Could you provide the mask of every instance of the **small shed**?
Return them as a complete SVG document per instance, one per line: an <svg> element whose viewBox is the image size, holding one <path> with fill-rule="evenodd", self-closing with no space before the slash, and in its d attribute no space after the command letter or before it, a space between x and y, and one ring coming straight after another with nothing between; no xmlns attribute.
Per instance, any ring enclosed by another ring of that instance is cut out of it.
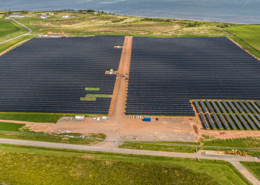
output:
<svg viewBox="0 0 260 185"><path fill-rule="evenodd" d="M83 115L75 115L76 122L77 121L81 121L85 119L85 116Z"/></svg>
<svg viewBox="0 0 260 185"><path fill-rule="evenodd" d="M150 122L151 121L151 117L145 117L144 116L143 121Z"/></svg>

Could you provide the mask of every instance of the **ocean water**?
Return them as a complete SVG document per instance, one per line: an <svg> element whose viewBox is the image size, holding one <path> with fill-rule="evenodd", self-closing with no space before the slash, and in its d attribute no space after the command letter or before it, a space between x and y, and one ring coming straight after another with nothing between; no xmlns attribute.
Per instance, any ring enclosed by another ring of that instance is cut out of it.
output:
<svg viewBox="0 0 260 185"><path fill-rule="evenodd" d="M0 10L49 10L72 9L76 10L81 9L93 9L108 12L124 15L139 16L147 17L170 18L193 20L224 22L247 24L260 24L260 0L0 0Z"/></svg>

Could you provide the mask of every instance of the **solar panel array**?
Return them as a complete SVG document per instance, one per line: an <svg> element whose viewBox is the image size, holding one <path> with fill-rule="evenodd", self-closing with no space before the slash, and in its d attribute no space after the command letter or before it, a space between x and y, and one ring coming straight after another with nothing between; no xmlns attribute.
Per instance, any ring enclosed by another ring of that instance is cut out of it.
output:
<svg viewBox="0 0 260 185"><path fill-rule="evenodd" d="M192 102L204 128L207 129L218 129L223 130L221 129L246 130L260 130L260 102L257 100L249 100L251 101L245 100L193 100ZM214 107L214 109L211 108Z"/></svg>
<svg viewBox="0 0 260 185"><path fill-rule="evenodd" d="M103 36L99 37L79 38L53 38L43 39L35 38L20 46L8 53L0 57L0 111L9 112L43 112L76 113L84 113L107 114L110 106L111 98L97 98L96 101L80 101L80 98L88 94L112 94L114 87L116 75L105 75L105 71L111 69L118 69L119 62L121 57L122 49L115 49L113 45L123 45L125 37ZM85 87L100 88L100 91L85 91Z"/></svg>
<svg viewBox="0 0 260 185"><path fill-rule="evenodd" d="M226 38L133 38L132 54L126 111L127 115L193 115L195 114L190 104L190 99L260 99L260 62Z"/></svg>

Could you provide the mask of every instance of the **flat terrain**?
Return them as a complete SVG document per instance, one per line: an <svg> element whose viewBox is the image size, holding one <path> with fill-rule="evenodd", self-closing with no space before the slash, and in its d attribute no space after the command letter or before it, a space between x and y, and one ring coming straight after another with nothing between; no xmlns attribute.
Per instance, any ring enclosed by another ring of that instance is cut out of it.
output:
<svg viewBox="0 0 260 185"><path fill-rule="evenodd" d="M27 169L32 165L36 167L40 166L45 163L44 168L42 167L36 168L41 175L40 179L55 180L51 174L55 174L60 177L65 177L59 181L63 182L70 182L69 178L76 179L80 182L83 174L87 179L91 179L90 174L94 175L93 173L92 164L96 163L96 170L102 169L104 171L104 175L109 174L108 181L116 174L117 176L116 180L121 180L121 173L116 173L119 167L123 173L129 173L131 177L138 179L144 177L150 177L145 180L143 179L142 185L143 184L148 181L152 184L155 182L163 182L158 180L158 177L167 181L164 177L168 176L172 168L175 168L177 174L182 167L186 168L182 173L188 175L182 181L183 184L190 184L189 179L191 174L196 173L198 179L201 175L201 173L205 174L204 178L213 183L216 183L205 176L211 177L220 184L251 184L231 165L224 161L211 160L201 159L198 161L195 159L173 158L157 156L145 156L135 155L119 154L95 152L82 151L62 149L51 149L35 147L4 145L1 144L1 151L6 153L2 153L1 158L6 161L6 168L5 175L13 168L19 169L19 167L11 165L7 165L12 160L19 159L21 164ZM148 170L152 170L156 171L157 175L148 174L145 169L139 176L134 167L138 167L142 164ZM26 174L26 178L21 179L25 180L37 177L29 170ZM177 177L173 174L171 175L177 179L174 182L178 181L182 176ZM169 169L163 173L162 175L160 168ZM50 156L50 160L46 160L46 156ZM185 170L189 170L190 174L186 174ZM204 181L194 183L205 184ZM113 170L108 171L109 167L113 167ZM15 174L19 175L19 173L15 169ZM66 163L70 163L72 165L63 165ZM77 168L73 169L74 165L77 165ZM27 160L31 157L34 160ZM2 178L7 178L3 174ZM60 164L64 167L59 168ZM40 170L42 170L49 172L47 173ZM85 172L89 169L89 173ZM13 178L14 182L17 178ZM154 182L150 182L151 178ZM56 156L56 160L51 160L55 158ZM8 177L7 180L11 181ZM129 180L126 177L125 180ZM61 169L66 169L62 171Z"/></svg>

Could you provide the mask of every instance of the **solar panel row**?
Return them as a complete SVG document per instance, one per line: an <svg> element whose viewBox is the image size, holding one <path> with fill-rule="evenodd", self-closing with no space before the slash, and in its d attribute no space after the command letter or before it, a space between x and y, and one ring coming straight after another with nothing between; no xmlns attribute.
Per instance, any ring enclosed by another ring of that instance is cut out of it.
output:
<svg viewBox="0 0 260 185"><path fill-rule="evenodd" d="M246 100L220 100L222 101L217 100L195 100L193 101L196 106L196 109L198 113L201 113L197 110L201 110L202 109L205 114L207 112L212 113L236 113L260 113L260 103L258 106L257 102L259 101L253 100L248 101ZM199 105L198 103L199 101Z"/></svg>
<svg viewBox="0 0 260 185"><path fill-rule="evenodd" d="M239 113L236 114L232 113L230 115L226 113L223 114L219 113L218 114L212 113L213 114L208 113L202 114L204 113L199 113L200 120L202 121L202 124L205 129L221 129L219 130L225 129L229 130L230 128L234 130L238 130L236 129L243 130L260 130L260 117L251 113L249 113L249 117L246 113L243 113L242 115Z"/></svg>

